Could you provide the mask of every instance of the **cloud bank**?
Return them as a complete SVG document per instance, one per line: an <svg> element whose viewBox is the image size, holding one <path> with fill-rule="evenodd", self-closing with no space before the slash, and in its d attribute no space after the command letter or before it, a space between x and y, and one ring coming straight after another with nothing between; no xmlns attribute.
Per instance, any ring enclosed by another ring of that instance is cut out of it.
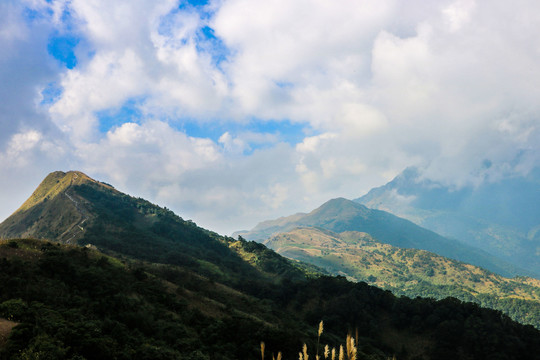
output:
<svg viewBox="0 0 540 360"><path fill-rule="evenodd" d="M383 1L223 0L204 3L169 0L70 1L8 0L0 4L0 91L1 96L0 133L1 198L6 200L0 218L8 217L48 171L78 169L137 196L143 196L222 234L253 226L258 220L309 210L332 197L357 197L392 178L407 166L420 166L425 177L456 187L525 174L540 164L540 87L540 40L537 35L540 5L534 1L521 0L510 3L500 0Z"/></svg>

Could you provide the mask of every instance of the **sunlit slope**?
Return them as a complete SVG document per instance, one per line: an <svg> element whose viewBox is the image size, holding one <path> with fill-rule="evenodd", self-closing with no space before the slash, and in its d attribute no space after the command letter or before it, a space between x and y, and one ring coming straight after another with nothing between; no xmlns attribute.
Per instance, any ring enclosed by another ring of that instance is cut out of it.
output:
<svg viewBox="0 0 540 360"><path fill-rule="evenodd" d="M68 243L81 239L85 228L95 215L88 211L85 201L74 189L91 184L114 191L110 186L96 181L80 172L74 171L66 173L58 171L48 175L29 198L16 212L0 224L0 237L6 238L15 237L28 237L53 239Z"/></svg>
<svg viewBox="0 0 540 360"><path fill-rule="evenodd" d="M419 249L430 251L446 257L473 264L490 270L505 276L512 276L526 272L479 249L458 241L444 237L417 225L410 221L380 210L370 209L363 205L343 198L337 198L329 201L318 208L307 214L297 214L287 218L281 218L274 221L267 221L256 226L252 231L240 233L243 237L251 240L262 241L271 236L282 232L286 232L298 227L317 227L336 232L353 231L364 232L369 234L383 243L399 247Z"/></svg>
<svg viewBox="0 0 540 360"><path fill-rule="evenodd" d="M188 266L216 279L229 282L240 282L241 273L251 277L255 281L260 278L277 279L283 275L295 278L303 278L305 273L288 261L258 244L235 240L198 227L194 222L184 220L166 208L162 208L143 199L131 197L116 190L111 186L92 179L80 172L55 172L46 177L29 199L11 216L0 225L0 236L4 238L16 238L29 237L52 240L72 244L91 244L99 248L134 258L155 262Z"/></svg>
<svg viewBox="0 0 540 360"><path fill-rule="evenodd" d="M451 296L464 300L477 302L483 305L504 311L517 320L540 328L540 280L526 277L506 278L478 267L440 256L424 250L398 248L375 240L366 233L352 232L334 233L327 230L312 228L298 228L289 232L276 235L265 241L264 244L287 257L311 263L323 268L332 274L345 276L354 281L364 281L390 291L398 295L417 296L440 298Z"/></svg>

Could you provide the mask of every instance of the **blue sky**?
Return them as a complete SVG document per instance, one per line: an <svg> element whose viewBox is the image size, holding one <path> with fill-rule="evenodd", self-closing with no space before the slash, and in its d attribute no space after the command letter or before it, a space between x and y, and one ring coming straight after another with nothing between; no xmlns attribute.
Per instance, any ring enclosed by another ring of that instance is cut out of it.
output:
<svg viewBox="0 0 540 360"><path fill-rule="evenodd" d="M6 0L0 4L0 87L1 102L0 125L0 198L7 199L0 218L5 218L19 206L49 171L78 169L136 196L145 197L222 234L253 226L259 221L313 208L333 197L355 198L388 181L408 166L417 166L425 177L456 188L528 173L540 165L539 94L540 73L539 6L535 1L440 0L429 2L414 0L409 2L340 0L332 2L233 0L216 1L132 0L105 1L59 0Z"/></svg>
<svg viewBox="0 0 540 360"><path fill-rule="evenodd" d="M75 48L80 40L76 36L70 35L65 35L55 34L50 37L48 44L48 53L57 60L65 67L68 69L73 69L77 64L77 59L75 53Z"/></svg>
<svg viewBox="0 0 540 360"><path fill-rule="evenodd" d="M308 122L294 123L287 119L260 119L253 116L247 116L240 122L217 116L201 121L191 116L167 116L167 120L171 123L172 127L192 137L207 138L217 142L224 133L236 134L248 132L275 135L279 141L287 143L293 146L301 142L308 132L313 133ZM200 17L201 22L195 30L194 38L197 44L197 50L210 55L214 66L219 69L221 64L226 61L231 52L215 34L214 30L207 23L212 15L212 11L208 9L208 1L180 1L177 8L172 8L169 13L161 17L158 32L162 35L172 37L175 30L174 18L180 13L185 12L193 13ZM49 36L47 47L48 54L55 59L61 67L71 70L77 66L77 53L79 43L85 40L77 28L70 10L66 8L62 11L60 28L52 32ZM132 98L128 98L120 105L93 112L98 124L99 131L104 134L128 122L140 123L141 119L153 115L142 112L147 97L142 95ZM42 91L43 105L54 103L62 94L62 87L55 82L47 85ZM53 12L47 11L41 13L27 9L27 22L34 22L38 18L53 16ZM263 143L255 143L245 150L249 152L268 145ZM278 86L284 88L292 85L288 83L277 83ZM94 49L86 49L89 53L93 53ZM191 40L184 38L184 44Z"/></svg>

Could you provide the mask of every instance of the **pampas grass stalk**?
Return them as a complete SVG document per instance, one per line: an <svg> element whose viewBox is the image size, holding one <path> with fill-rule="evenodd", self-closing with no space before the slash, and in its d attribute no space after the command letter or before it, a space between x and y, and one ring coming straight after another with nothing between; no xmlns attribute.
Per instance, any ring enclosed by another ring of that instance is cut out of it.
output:
<svg viewBox="0 0 540 360"><path fill-rule="evenodd" d="M351 334L349 334L347 335L346 344L347 356L348 360L356 360L357 350L355 345L355 341Z"/></svg>
<svg viewBox="0 0 540 360"><path fill-rule="evenodd" d="M356 360L358 355L358 347L359 336L358 327L356 329L354 338L350 331L346 336L345 347L342 343L339 347L339 355L336 348L334 346L331 350L328 344L324 346L324 350L323 355L325 360L331 359L332 360L336 360L336 354L338 360ZM319 324L317 335L317 350L315 360L320 360L319 352L320 340L324 327L322 319ZM300 353L299 351L299 360L309 360L307 345L305 342ZM261 358L264 360L265 356L265 343L261 341ZM278 351L277 359L272 352L272 360L282 360L282 353ZM392 358L388 358L388 360L396 360L395 354Z"/></svg>
<svg viewBox="0 0 540 360"><path fill-rule="evenodd" d="M319 350L320 338L322 334L323 330L323 321L321 320L319 324L318 331L317 347L316 352L316 359L319 360Z"/></svg>

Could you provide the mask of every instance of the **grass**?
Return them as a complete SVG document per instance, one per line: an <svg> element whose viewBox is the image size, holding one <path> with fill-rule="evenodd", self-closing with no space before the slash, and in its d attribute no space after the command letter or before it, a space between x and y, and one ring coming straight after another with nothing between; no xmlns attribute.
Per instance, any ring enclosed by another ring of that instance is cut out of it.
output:
<svg viewBox="0 0 540 360"><path fill-rule="evenodd" d="M359 355L358 346L359 341L358 330L357 328L355 332L355 337L349 332L346 337L344 344L340 344L339 347L331 347L327 344L323 347L322 357L319 353L320 349L320 340L324 327L323 321L321 320L318 327L317 336L317 344L315 354L315 360L357 360ZM309 360L311 357L307 344L305 342L298 354L298 360ZM261 359L264 360L266 347L265 342L261 341ZM282 360L282 353L278 352L277 358L272 353L272 360ZM388 360L396 360L395 354L392 358L388 358Z"/></svg>
<svg viewBox="0 0 540 360"><path fill-rule="evenodd" d="M476 301L484 306L493 307L509 314L516 320L540 328L540 315L534 315L540 304L540 280L526 277L506 278L472 265L446 258L424 250L403 249L378 242L365 233L353 232L335 233L325 230L310 228L299 228L286 233L278 234L265 243L282 255L319 266L331 274L344 276L353 281L365 281L370 284L393 292L397 295L433 297L438 299L451 296L467 301ZM524 305L520 305L519 313L514 312L515 305L507 305L508 301L530 302L528 313Z"/></svg>

